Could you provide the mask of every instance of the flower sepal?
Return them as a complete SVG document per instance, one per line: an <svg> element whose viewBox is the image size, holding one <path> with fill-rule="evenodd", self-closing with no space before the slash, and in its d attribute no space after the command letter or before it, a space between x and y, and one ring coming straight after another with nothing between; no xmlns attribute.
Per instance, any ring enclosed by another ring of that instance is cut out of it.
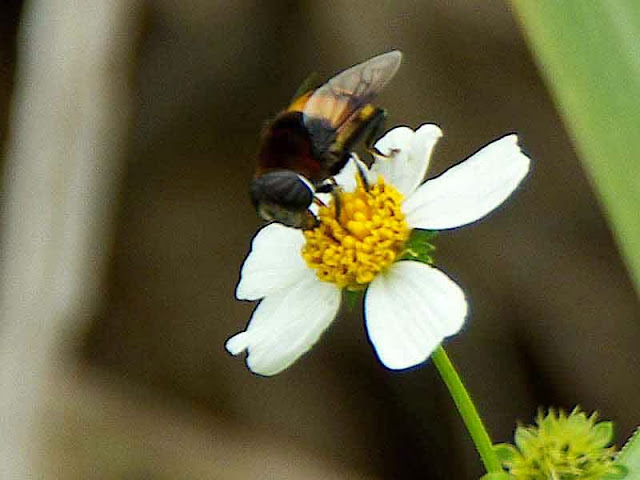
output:
<svg viewBox="0 0 640 480"><path fill-rule="evenodd" d="M437 235L437 232L423 229L413 229L411 233L404 250L399 260L411 260L416 261L430 265L434 265L434 259L432 254L436 249L432 242Z"/></svg>
<svg viewBox="0 0 640 480"><path fill-rule="evenodd" d="M346 307L349 312L352 312L355 308L360 302L362 298L363 290L355 290L343 289L343 297Z"/></svg>
<svg viewBox="0 0 640 480"><path fill-rule="evenodd" d="M513 462L519 454L518 450L512 445L507 443L493 444L493 449L498 458L502 464Z"/></svg>

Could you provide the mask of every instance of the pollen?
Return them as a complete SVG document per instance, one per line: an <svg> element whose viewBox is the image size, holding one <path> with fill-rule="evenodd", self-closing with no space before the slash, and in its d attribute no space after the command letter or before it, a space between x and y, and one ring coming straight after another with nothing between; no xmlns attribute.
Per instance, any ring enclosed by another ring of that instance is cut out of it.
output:
<svg viewBox="0 0 640 480"><path fill-rule="evenodd" d="M310 267L315 270L320 280L335 283L338 287L356 291L364 289L377 275L385 270L400 256L409 237L410 231L401 208L402 195L380 176L377 183L365 186L360 178L355 192L339 192L330 204L320 208L318 213L319 225L313 229L305 231L306 242L302 250L302 256Z"/></svg>

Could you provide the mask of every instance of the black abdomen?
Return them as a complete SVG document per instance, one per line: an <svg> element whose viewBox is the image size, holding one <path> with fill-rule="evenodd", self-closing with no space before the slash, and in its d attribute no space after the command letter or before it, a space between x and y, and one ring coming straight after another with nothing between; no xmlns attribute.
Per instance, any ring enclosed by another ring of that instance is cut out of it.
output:
<svg viewBox="0 0 640 480"><path fill-rule="evenodd" d="M262 144L258 156L258 174L264 173L271 170L285 169L294 171L303 175L312 181L317 182L323 181L328 175L315 155L309 134L303 122L303 113L295 111L281 113L268 128L262 140Z"/></svg>

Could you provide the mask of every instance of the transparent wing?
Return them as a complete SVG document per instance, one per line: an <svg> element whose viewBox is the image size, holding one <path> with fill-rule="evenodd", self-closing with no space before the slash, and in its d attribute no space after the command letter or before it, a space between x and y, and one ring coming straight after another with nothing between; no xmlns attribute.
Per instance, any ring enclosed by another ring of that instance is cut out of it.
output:
<svg viewBox="0 0 640 480"><path fill-rule="evenodd" d="M350 118L352 114L364 105L368 104L385 86L392 78L399 68L402 56L401 52L396 50L383 54L343 71L313 92L302 108L304 121L307 126L310 121L324 120L329 123L332 128L337 129Z"/></svg>

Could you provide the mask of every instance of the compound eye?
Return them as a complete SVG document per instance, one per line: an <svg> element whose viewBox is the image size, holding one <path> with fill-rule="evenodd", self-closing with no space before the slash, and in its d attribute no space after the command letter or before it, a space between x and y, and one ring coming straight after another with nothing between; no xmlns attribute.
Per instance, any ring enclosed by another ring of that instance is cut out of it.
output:
<svg viewBox="0 0 640 480"><path fill-rule="evenodd" d="M265 174L255 179L251 185L251 195L256 205L263 203L277 205L287 210L296 211L306 210L312 203L314 194L312 186L300 176L293 171L285 170L281 170Z"/></svg>
<svg viewBox="0 0 640 480"><path fill-rule="evenodd" d="M292 188L291 189L290 195L286 200L286 204L291 208L297 210L307 210L313 201L314 195L312 187L301 178L298 175L295 187L291 184Z"/></svg>

